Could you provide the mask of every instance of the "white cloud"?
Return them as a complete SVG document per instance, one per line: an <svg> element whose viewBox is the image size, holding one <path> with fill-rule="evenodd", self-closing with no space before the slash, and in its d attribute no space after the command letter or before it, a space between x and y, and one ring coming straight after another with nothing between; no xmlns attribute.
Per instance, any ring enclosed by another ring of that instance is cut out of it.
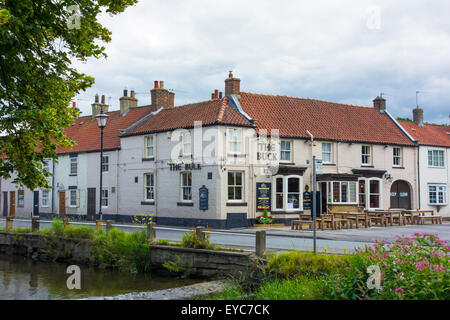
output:
<svg viewBox="0 0 450 320"><path fill-rule="evenodd" d="M109 59L79 64L80 69L96 78L96 84L80 97L79 106L86 115L90 113L90 104L96 92L111 96L112 108L117 108L123 87L134 88L138 93L139 104L151 103L149 93L154 80L164 80L167 88L175 89L177 105L208 99L214 88L222 89L229 69L240 78L243 91L284 94L357 104L369 105L380 92L386 93L389 111L396 116L412 117L416 90L427 91L420 96L420 105L425 109L425 121L448 123L450 59L450 22L446 15L450 8L450 3L444 0L428 2L418 0L378 1L294 1L176 0L156 1L142 0L117 17L103 16L102 21L112 32L112 42L106 45ZM373 23L373 8L379 8L379 28L369 28Z"/></svg>

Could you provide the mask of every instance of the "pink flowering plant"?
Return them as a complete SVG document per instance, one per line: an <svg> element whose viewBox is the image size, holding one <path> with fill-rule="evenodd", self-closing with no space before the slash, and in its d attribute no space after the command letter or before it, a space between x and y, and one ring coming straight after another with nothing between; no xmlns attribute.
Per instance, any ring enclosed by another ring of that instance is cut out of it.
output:
<svg viewBox="0 0 450 320"><path fill-rule="evenodd" d="M399 237L395 242L389 243L383 241L377 242L371 247L367 246L363 249L359 249L352 257L350 266L346 266L325 280L329 296L335 299L405 299L409 300L416 299L441 299L446 300L450 299L449 247L446 241L440 240L436 234L421 234L417 233L412 237ZM379 280L380 287L369 286L367 282L371 275L367 271L368 266L376 266L380 269Z"/></svg>

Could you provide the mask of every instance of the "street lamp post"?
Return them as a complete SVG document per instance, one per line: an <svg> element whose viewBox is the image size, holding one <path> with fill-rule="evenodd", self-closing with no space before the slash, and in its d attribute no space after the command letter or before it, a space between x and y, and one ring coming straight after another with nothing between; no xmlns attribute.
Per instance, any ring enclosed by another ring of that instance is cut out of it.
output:
<svg viewBox="0 0 450 320"><path fill-rule="evenodd" d="M100 183L99 214L99 220L102 220L102 191L102 170L103 150L103 130L105 127L107 122L108 116L108 115L104 113L102 108L101 107L100 113L95 117L97 121L98 125L101 130L101 138L100 159Z"/></svg>

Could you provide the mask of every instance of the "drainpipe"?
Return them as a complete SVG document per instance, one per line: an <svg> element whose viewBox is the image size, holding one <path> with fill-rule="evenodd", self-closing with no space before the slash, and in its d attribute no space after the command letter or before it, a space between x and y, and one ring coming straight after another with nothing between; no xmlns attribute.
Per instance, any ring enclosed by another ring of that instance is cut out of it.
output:
<svg viewBox="0 0 450 320"><path fill-rule="evenodd" d="M418 184L417 182L418 188L418 208L421 209L421 195L420 190L421 192L420 177L420 148L419 141L415 142L417 146L417 164L418 180Z"/></svg>
<svg viewBox="0 0 450 320"><path fill-rule="evenodd" d="M55 185L55 161L54 159L50 160L52 161L52 208L51 210L53 214L54 212L54 201Z"/></svg>

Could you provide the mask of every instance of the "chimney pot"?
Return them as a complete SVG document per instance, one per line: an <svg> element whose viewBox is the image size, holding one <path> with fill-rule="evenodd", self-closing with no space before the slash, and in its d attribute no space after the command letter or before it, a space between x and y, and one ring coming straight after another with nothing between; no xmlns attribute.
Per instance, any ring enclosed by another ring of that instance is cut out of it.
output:
<svg viewBox="0 0 450 320"><path fill-rule="evenodd" d="M160 88L159 87L159 82L155 80L154 83L154 89Z"/></svg>
<svg viewBox="0 0 450 320"><path fill-rule="evenodd" d="M219 94L219 98L222 99L222 92L220 90Z"/></svg>
<svg viewBox="0 0 450 320"><path fill-rule="evenodd" d="M215 99L214 98L214 93L211 93L211 100Z"/></svg>
<svg viewBox="0 0 450 320"><path fill-rule="evenodd" d="M215 99L219 98L218 97L218 89L215 89L214 94Z"/></svg>
<svg viewBox="0 0 450 320"><path fill-rule="evenodd" d="M130 97L133 98L135 97L135 92L136 91L132 90L130 92Z"/></svg>
<svg viewBox="0 0 450 320"><path fill-rule="evenodd" d="M163 89L164 89L164 81L160 81L159 84L160 82L160 88Z"/></svg>
<svg viewBox="0 0 450 320"><path fill-rule="evenodd" d="M229 75L228 78L231 78L229 79L233 78L233 76L232 71L229 71Z"/></svg>
<svg viewBox="0 0 450 320"><path fill-rule="evenodd" d="M105 95L102 95L101 98L101 103L104 104L105 104Z"/></svg>
<svg viewBox="0 0 450 320"><path fill-rule="evenodd" d="M98 103L99 101L99 96L97 93L95 96L95 103Z"/></svg>
<svg viewBox="0 0 450 320"><path fill-rule="evenodd" d="M174 107L174 98L175 94L164 88L164 81L155 81L155 88L151 90L151 95L152 107L156 110L161 107L167 108L171 108ZM159 84L160 88L157 88Z"/></svg>
<svg viewBox="0 0 450 320"><path fill-rule="evenodd" d="M125 96L126 97L128 93L127 89L124 89L123 92L123 96Z"/></svg>

